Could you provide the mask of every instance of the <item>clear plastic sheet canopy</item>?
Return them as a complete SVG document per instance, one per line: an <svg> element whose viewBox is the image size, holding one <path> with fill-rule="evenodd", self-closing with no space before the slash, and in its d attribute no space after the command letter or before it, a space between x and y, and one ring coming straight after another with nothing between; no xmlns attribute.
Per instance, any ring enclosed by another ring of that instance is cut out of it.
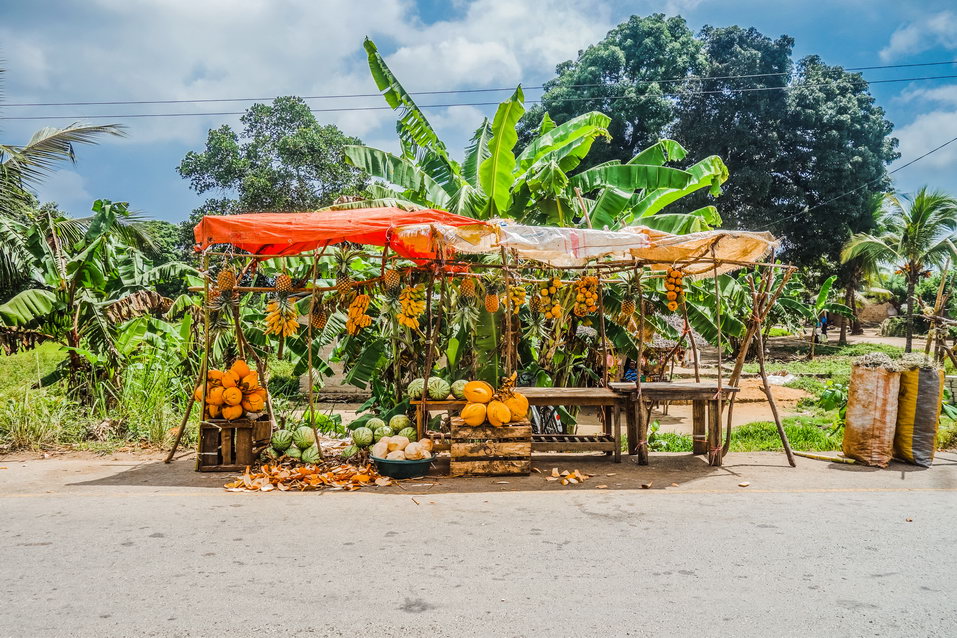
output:
<svg viewBox="0 0 957 638"><path fill-rule="evenodd" d="M531 226L516 224L503 220L493 220L485 225L455 227L441 224L418 224L406 225L396 229L396 234L406 244L424 252L430 243L437 240L455 252L465 254L481 254L497 252L503 248L514 252L518 257L557 267L581 267L600 259L615 261L637 261L655 270L678 264L687 275L708 275L732 271L747 263L759 261L778 245L771 233L718 230L681 235L675 235L641 226L629 227L619 231Z"/></svg>

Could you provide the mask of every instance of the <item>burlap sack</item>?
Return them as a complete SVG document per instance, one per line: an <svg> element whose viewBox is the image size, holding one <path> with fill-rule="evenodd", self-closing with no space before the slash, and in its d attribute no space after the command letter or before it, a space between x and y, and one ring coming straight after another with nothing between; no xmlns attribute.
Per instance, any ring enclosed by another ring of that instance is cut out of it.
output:
<svg viewBox="0 0 957 638"><path fill-rule="evenodd" d="M900 389L893 450L895 458L924 467L931 467L936 449L936 437L941 409L944 381L943 371L931 368L919 368L901 372Z"/></svg>
<svg viewBox="0 0 957 638"><path fill-rule="evenodd" d="M892 458L900 385L900 373L881 368L854 366L851 372L843 445L844 454L867 465L886 467Z"/></svg>

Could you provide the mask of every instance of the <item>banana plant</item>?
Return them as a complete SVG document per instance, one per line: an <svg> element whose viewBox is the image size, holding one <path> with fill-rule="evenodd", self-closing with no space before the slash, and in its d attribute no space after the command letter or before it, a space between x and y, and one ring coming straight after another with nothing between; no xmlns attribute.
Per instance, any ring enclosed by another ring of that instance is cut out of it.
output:
<svg viewBox="0 0 957 638"><path fill-rule="evenodd" d="M818 323L825 313L842 315L846 317L853 317L853 311L847 306L841 303L828 301L834 283L838 279L835 274L825 280L815 295L812 290L805 291L814 299L810 303L802 301L793 297L780 297L779 303L804 318L810 328L808 338L809 346L808 359L814 359L815 345Z"/></svg>

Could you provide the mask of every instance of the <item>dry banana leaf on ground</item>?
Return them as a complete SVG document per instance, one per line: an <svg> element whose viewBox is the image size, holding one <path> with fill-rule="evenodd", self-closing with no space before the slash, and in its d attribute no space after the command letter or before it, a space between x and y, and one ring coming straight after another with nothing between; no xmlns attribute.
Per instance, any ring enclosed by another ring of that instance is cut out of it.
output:
<svg viewBox="0 0 957 638"><path fill-rule="evenodd" d="M224 486L227 491L281 491L319 489L353 491L369 485L384 486L392 483L388 478L380 476L372 465L358 466L334 463L315 465L288 466L272 464L267 464L255 470L248 468L242 476Z"/></svg>

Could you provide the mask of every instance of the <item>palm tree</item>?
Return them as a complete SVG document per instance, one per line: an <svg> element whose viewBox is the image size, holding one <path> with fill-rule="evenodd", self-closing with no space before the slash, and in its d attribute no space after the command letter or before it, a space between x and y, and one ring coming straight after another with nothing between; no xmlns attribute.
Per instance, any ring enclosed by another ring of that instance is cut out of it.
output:
<svg viewBox="0 0 957 638"><path fill-rule="evenodd" d="M912 197L891 192L884 196L881 207L877 214L877 229L874 234L866 233L856 234L846 243L842 252L842 261L846 263L860 257L867 262L890 266L903 273L907 283L907 309L906 352L912 351L915 286L930 268L943 266L947 259L957 257L957 249L951 239L957 230L957 199L939 191L930 191L924 186Z"/></svg>

